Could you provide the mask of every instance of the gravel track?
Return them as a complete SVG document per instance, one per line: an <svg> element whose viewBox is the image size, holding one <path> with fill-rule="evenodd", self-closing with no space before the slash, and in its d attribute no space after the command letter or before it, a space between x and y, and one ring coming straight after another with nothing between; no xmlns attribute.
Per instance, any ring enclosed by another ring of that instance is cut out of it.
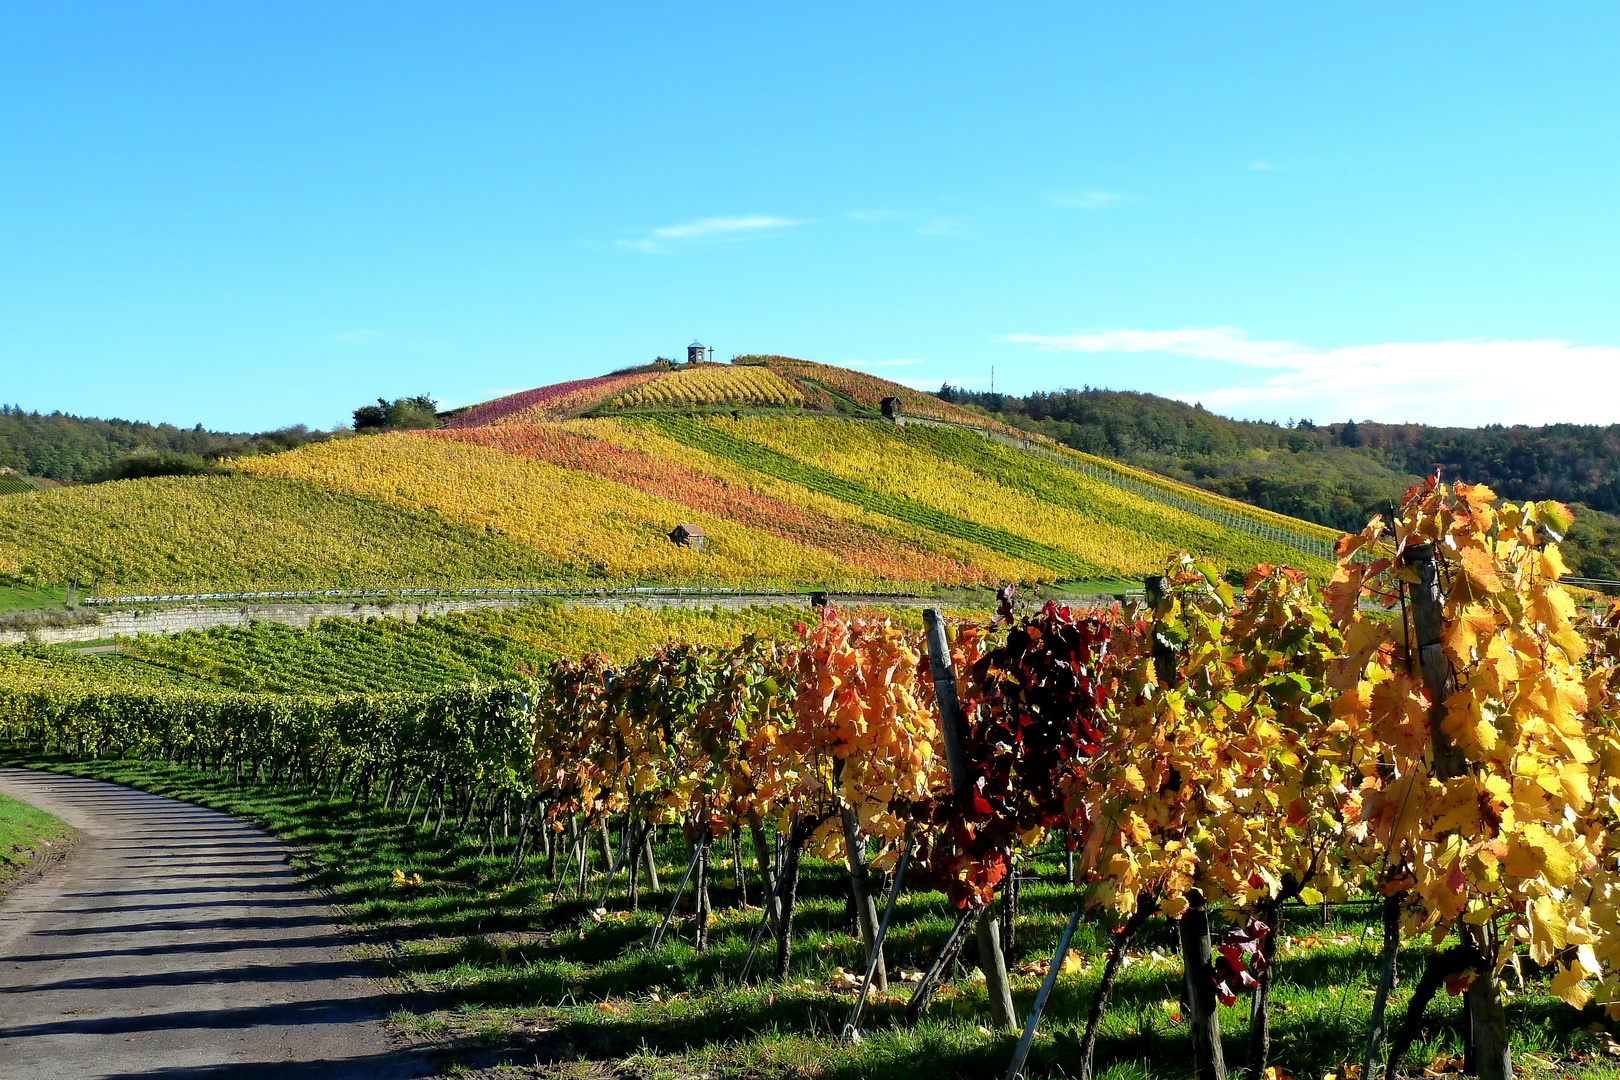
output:
<svg viewBox="0 0 1620 1080"><path fill-rule="evenodd" d="M325 900L300 886L287 864L287 846L229 815L113 784L28 770L0 768L0 791L59 816L80 832L77 851L42 879L20 886L0 903L0 1074L8 1080L109 1077L196 1078L418 1078L432 1073L419 1055L397 1050L380 1020L399 1000L352 956Z"/></svg>

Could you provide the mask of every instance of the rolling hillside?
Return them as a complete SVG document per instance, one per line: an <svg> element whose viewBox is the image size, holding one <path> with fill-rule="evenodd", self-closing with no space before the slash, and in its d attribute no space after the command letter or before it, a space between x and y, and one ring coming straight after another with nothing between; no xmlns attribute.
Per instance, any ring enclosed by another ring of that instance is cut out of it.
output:
<svg viewBox="0 0 1620 1080"><path fill-rule="evenodd" d="M1277 561L1323 573L1334 532L1017 432L970 410L862 373L779 357L750 357L739 363L641 369L532 390L447 415L440 430L395 432L314 443L277 454L236 459L234 476L136 479L68 490L22 493L0 500L0 573L32 585L77 580L108 596L203 591L380 587L555 587L663 584L913 592L939 587L1139 578L1182 549L1196 552L1227 571ZM673 543L668 534L681 523L704 533L702 550ZM908 421L900 426L881 417L885 397L899 398Z"/></svg>

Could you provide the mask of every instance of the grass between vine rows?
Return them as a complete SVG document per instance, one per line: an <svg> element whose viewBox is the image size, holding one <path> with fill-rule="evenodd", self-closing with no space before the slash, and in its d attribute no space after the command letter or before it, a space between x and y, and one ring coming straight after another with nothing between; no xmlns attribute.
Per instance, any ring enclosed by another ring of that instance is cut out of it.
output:
<svg viewBox="0 0 1620 1080"><path fill-rule="evenodd" d="M19 801L0 794L0 897L25 878L41 861L64 853L73 845L73 833L69 826L59 818Z"/></svg>
<svg viewBox="0 0 1620 1080"><path fill-rule="evenodd" d="M587 900L557 895L537 854L511 876L509 841L482 855L483 837L404 827L405 813L289 787L234 783L228 776L162 762L87 760L0 747L0 762L114 781L233 813L298 846L294 864L310 885L329 890L350 924L386 944L360 946L385 973L419 992L390 1021L401 1035L436 1046L446 1075L658 1078L737 1077L936 1080L1004 1075L1017 1035L992 1033L971 936L954 978L928 1007L914 1032L904 1028L905 970L921 970L950 929L952 916L939 893L902 892L885 949L894 995L872 994L859 1045L838 1045L854 994L836 987L838 970L860 970L864 951L846 916L847 877L842 869L807 858L796 913L793 967L786 982L771 981L768 933L747 985L738 979L760 911L739 909L729 848L716 851L710 878L717 919L706 955L694 950L691 918L678 919L656 952L643 947L686 867L686 843L673 831L657 848L662 890L643 894L640 912L628 912L622 874L602 913L592 912L604 869L597 839ZM1299 1080L1316 1079L1361 1056L1376 974L1377 910L1372 904L1290 910L1274 994L1272 1063ZM1191 1040L1180 1018L1180 973L1171 926L1160 919L1145 932L1115 991L1099 1042L1099 1076L1111 1080L1189 1077ZM1620 1076L1596 1006L1580 1014L1552 998L1527 965L1528 983L1508 1004L1516 1061L1527 1076L1604 1078ZM1059 977L1025 1073L1030 1078L1073 1076L1085 1014L1100 976L1106 933L1084 923L1072 944L1084 965ZM1049 960L1076 894L1062 881L1062 855L1055 851L1026 865L1023 886L1015 965ZM1406 1066L1443 1068L1459 1051L1460 999L1442 997ZM1238 1075L1246 1045L1248 1000L1241 998L1220 1015L1228 1065ZM1422 963L1422 950L1408 948L1391 1012L1398 1017ZM1040 981L1031 974L1015 976L1014 1002L1025 1017ZM754 862L745 839L748 900L761 900ZM17 813L0 804L0 830ZM394 870L423 883L396 885Z"/></svg>

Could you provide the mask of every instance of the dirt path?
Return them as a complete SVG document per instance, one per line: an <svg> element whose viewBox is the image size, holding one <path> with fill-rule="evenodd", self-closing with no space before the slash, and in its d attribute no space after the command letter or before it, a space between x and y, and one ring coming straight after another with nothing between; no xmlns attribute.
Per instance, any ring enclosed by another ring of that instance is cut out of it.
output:
<svg viewBox="0 0 1620 1080"><path fill-rule="evenodd" d="M286 846L230 816L113 784L0 767L0 791L62 817L81 833L77 852L42 880L21 886L0 904L0 1072L9 1080L106 1077L357 1078L416 1078L431 1072L417 1055L395 1053L379 1018L396 1002L350 955L322 898L301 888L285 862Z"/></svg>

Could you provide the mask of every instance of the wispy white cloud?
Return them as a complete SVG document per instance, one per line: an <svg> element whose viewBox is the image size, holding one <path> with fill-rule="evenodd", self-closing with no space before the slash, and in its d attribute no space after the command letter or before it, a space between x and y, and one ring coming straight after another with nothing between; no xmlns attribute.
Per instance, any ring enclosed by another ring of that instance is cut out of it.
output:
<svg viewBox="0 0 1620 1080"><path fill-rule="evenodd" d="M1232 326L1161 331L1133 329L1090 330L1064 335L1011 334L999 339L1009 343L1034 345L1040 351L1055 353L1162 353L1242 364L1263 364L1269 359L1298 353L1306 348L1294 342L1254 340Z"/></svg>
<svg viewBox="0 0 1620 1080"><path fill-rule="evenodd" d="M1048 200L1054 204L1062 207L1089 210L1109 209L1122 203L1135 201L1135 197L1130 195L1100 191L1076 191L1049 195Z"/></svg>
<svg viewBox="0 0 1620 1080"><path fill-rule="evenodd" d="M1249 168L1256 171L1270 171L1275 170L1278 166L1274 163L1263 160L1255 160L1250 163Z"/></svg>
<svg viewBox="0 0 1620 1080"><path fill-rule="evenodd" d="M337 343L354 345L371 343L379 337L378 331L366 329L358 329L340 333L332 336L330 340Z"/></svg>
<svg viewBox="0 0 1620 1080"><path fill-rule="evenodd" d="M617 242L619 246L647 253L665 254L672 246L682 242L706 239L730 238L774 232L804 224L799 220L765 215L703 218L680 224L653 228L637 239L622 239Z"/></svg>
<svg viewBox="0 0 1620 1080"><path fill-rule="evenodd" d="M1283 411L1320 418L1342 416L1400 422L1477 425L1488 423L1620 423L1620 347L1577 344L1559 339L1396 342L1322 349L1287 340L1253 339L1232 326L1173 330L1110 329L1059 335L1013 334L1001 340L1059 354L1155 354L1192 359L1230 367L1204 369L1202 382L1224 385L1174 396L1240 415L1271 415Z"/></svg>

